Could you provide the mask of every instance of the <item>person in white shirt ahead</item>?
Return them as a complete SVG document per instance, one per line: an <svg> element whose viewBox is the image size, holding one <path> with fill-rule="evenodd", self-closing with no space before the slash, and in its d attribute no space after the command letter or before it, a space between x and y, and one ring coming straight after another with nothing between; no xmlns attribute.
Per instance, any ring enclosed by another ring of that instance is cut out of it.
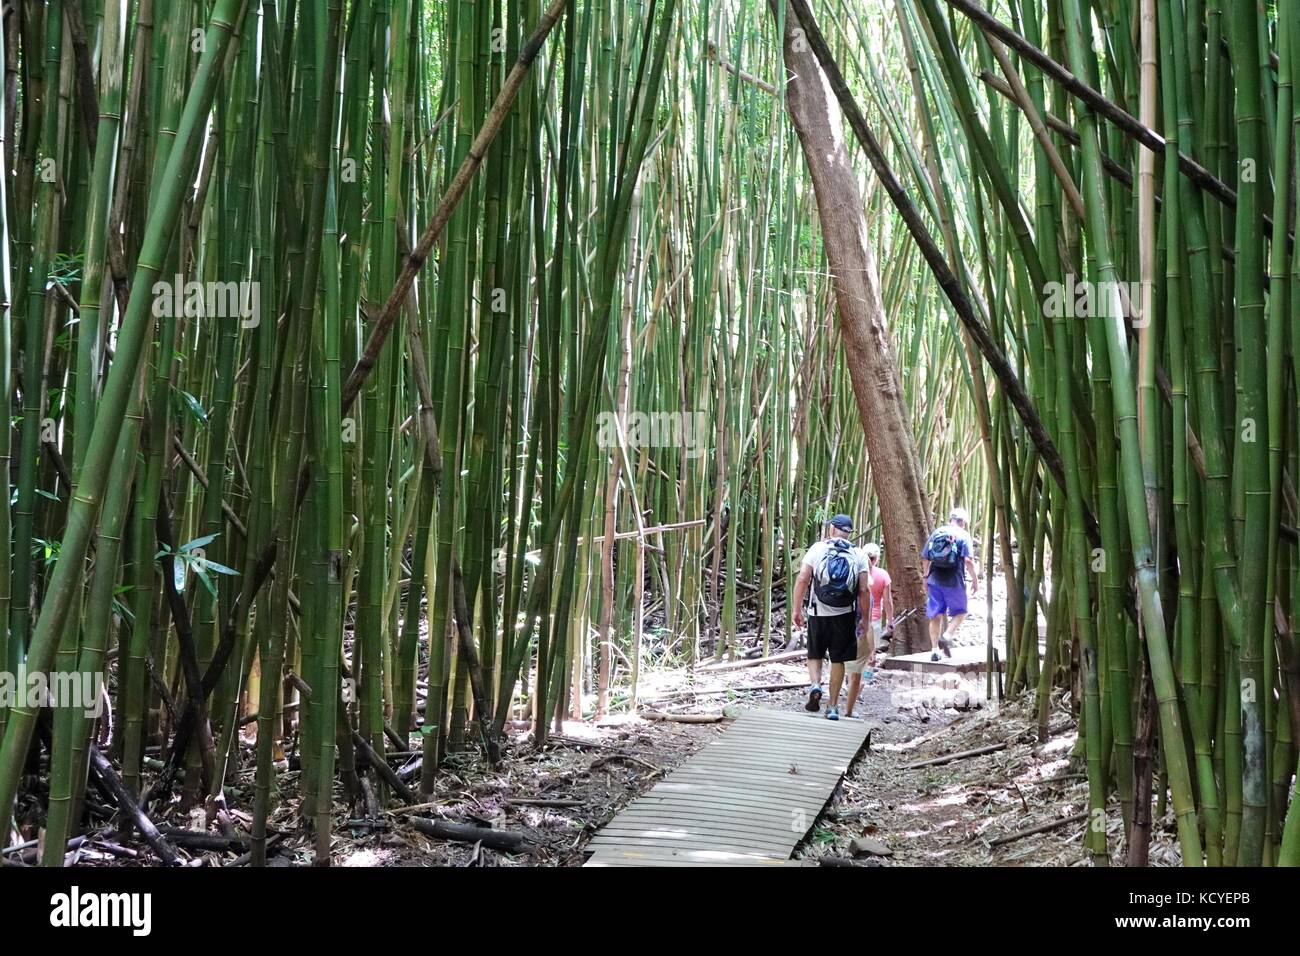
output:
<svg viewBox="0 0 1300 956"><path fill-rule="evenodd" d="M821 676L823 658L830 658L830 696L825 716L831 720L839 720L838 699L845 672L845 664L857 658L859 630L871 627L871 599L868 563L849 541L854 524L849 516L841 514L831 519L824 539L811 546L803 558L793 594L794 622L799 627L807 626L807 664L810 678L809 697L805 710L817 712L822 697ZM811 598L806 613L804 606L806 596Z"/></svg>

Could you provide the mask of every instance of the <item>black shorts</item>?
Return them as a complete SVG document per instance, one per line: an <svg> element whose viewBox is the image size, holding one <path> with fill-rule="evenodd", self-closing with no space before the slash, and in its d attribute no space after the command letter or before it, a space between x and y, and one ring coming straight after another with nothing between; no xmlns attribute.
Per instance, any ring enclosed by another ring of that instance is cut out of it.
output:
<svg viewBox="0 0 1300 956"><path fill-rule="evenodd" d="M808 621L808 659L822 659L828 656L833 663L845 663L855 660L857 656L857 644L855 618L853 612L829 616L809 616Z"/></svg>

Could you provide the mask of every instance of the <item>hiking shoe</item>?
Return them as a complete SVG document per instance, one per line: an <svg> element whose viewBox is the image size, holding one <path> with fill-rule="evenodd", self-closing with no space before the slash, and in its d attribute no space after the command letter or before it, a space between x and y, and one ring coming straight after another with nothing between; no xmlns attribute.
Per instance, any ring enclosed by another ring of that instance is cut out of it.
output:
<svg viewBox="0 0 1300 956"><path fill-rule="evenodd" d="M805 710L814 713L820 709L820 702L823 692L819 685L810 686L808 702L805 705Z"/></svg>
<svg viewBox="0 0 1300 956"><path fill-rule="evenodd" d="M939 646L943 651L944 655L949 658L952 658L951 643L947 636L942 636L938 642Z"/></svg>
<svg viewBox="0 0 1300 956"><path fill-rule="evenodd" d="M940 656L937 651L933 651L930 659L932 662L936 662L940 661Z"/></svg>
<svg viewBox="0 0 1300 956"><path fill-rule="evenodd" d="M827 720L837 721L839 718L838 708L834 707L829 707L826 712L825 716Z"/></svg>

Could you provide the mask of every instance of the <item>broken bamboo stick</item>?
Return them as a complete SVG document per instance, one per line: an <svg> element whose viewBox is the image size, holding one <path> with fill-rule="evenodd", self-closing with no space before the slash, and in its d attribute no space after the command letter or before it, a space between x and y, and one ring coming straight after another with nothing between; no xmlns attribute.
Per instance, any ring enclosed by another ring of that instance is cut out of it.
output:
<svg viewBox="0 0 1300 956"><path fill-rule="evenodd" d="M173 866L179 863L176 851L155 825L129 791L109 760L96 746L92 745L90 749L91 760L97 774L118 803L119 810L138 828L146 842L166 865Z"/></svg>
<svg viewBox="0 0 1300 956"><path fill-rule="evenodd" d="M1050 831L1077 822L1087 819L1089 812L1085 811L1073 815L1033 826L990 841L989 846L999 846L1033 835Z"/></svg>
<svg viewBox="0 0 1300 956"><path fill-rule="evenodd" d="M988 754L1004 750L1009 746L1007 742L999 743L957 752L943 756L915 762L901 766L901 770L908 770L941 765L960 760Z"/></svg>
<svg viewBox="0 0 1300 956"><path fill-rule="evenodd" d="M697 668L697 672L713 673L730 670L803 659L807 657L807 650L801 650L785 652L770 656L704 665Z"/></svg>

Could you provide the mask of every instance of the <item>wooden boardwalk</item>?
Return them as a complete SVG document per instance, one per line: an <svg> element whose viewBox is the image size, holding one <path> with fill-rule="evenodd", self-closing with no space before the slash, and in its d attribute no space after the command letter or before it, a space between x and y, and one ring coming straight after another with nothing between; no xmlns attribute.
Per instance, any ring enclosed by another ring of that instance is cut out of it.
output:
<svg viewBox="0 0 1300 956"><path fill-rule="evenodd" d="M587 849L594 851L586 866L798 866L789 856L820 815L839 780L863 746L872 724L861 720L828 721L819 713L746 709L732 726L622 811L594 837Z"/></svg>

